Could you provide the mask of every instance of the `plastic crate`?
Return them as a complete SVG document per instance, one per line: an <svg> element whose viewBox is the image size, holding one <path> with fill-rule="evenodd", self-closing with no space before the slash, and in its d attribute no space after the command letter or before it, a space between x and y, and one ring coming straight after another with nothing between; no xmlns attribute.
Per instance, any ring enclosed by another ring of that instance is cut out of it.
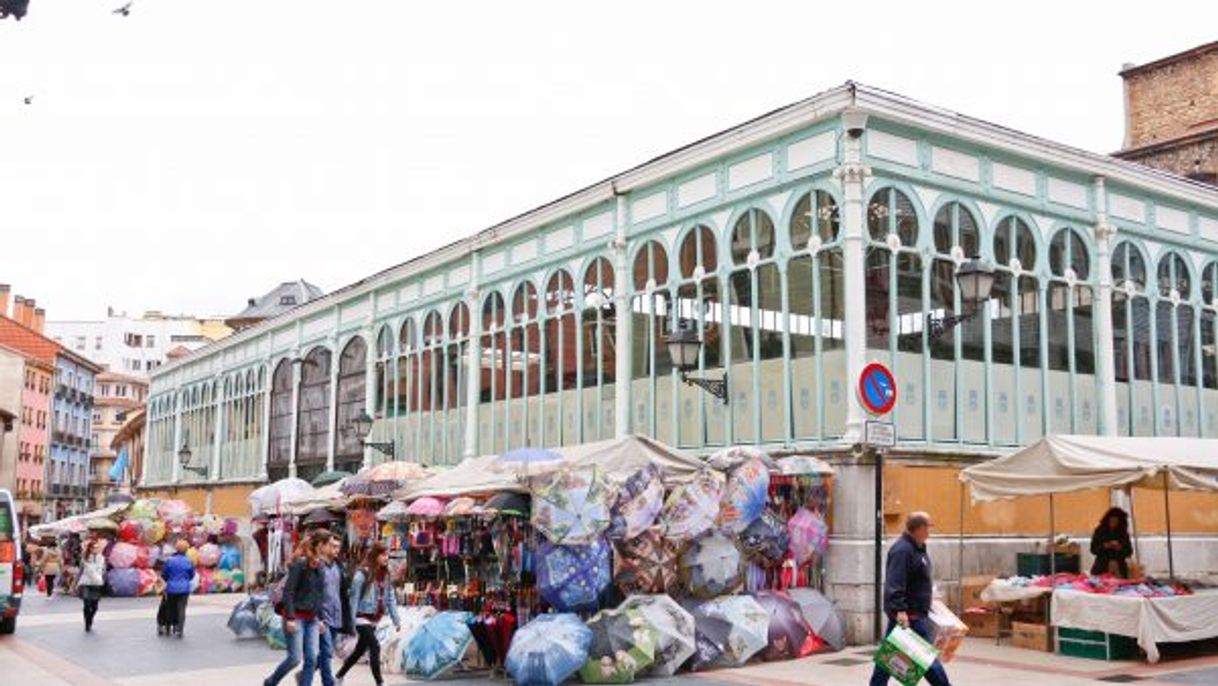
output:
<svg viewBox="0 0 1218 686"><path fill-rule="evenodd" d="M1130 659L1136 656L1138 652L1137 640L1131 637L1101 632L1059 627L1057 631L1058 653L1068 656L1109 661Z"/></svg>
<svg viewBox="0 0 1218 686"><path fill-rule="evenodd" d="M1050 574L1050 563L1048 554L1034 553L1017 553L1017 575L1026 577ZM1080 573L1080 556L1071 554L1059 553L1055 555L1055 572L1076 574Z"/></svg>

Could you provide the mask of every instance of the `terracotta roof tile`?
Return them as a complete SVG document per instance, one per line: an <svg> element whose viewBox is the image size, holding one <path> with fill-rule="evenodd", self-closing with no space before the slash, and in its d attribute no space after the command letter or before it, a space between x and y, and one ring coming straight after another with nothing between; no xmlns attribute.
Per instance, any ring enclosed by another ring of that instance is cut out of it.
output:
<svg viewBox="0 0 1218 686"><path fill-rule="evenodd" d="M65 349L57 342L5 316L0 316L0 344L10 347L34 358L50 364L54 363L57 355Z"/></svg>

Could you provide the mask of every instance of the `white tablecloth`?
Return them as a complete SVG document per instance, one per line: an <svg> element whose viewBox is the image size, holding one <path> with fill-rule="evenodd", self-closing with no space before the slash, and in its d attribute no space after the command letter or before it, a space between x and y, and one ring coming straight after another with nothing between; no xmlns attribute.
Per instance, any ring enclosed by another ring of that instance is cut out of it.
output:
<svg viewBox="0 0 1218 686"><path fill-rule="evenodd" d="M1047 587L1033 586L1012 586L1001 580L994 580L985 588L980 593L981 600L991 603L1001 603L1014 602L1036 598L1048 594L1052 590Z"/></svg>
<svg viewBox="0 0 1218 686"><path fill-rule="evenodd" d="M1052 622L1054 626L1096 631L1135 637L1152 664L1160 659L1156 644L1162 642L1182 642L1218 637L1218 590L1202 590L1192 595L1175 597L1149 598L1096 594L1058 589L1052 595Z"/></svg>

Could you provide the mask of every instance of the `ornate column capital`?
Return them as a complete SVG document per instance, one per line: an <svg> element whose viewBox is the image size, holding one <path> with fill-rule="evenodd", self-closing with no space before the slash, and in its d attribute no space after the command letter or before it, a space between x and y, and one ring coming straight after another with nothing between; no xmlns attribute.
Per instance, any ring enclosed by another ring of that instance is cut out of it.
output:
<svg viewBox="0 0 1218 686"><path fill-rule="evenodd" d="M1110 241L1117 235L1118 231L1117 227L1107 222L1105 218L1101 218L1094 229L1095 236L1097 240Z"/></svg>
<svg viewBox="0 0 1218 686"><path fill-rule="evenodd" d="M834 169L833 176L835 179L844 184L849 183L864 183L872 175L872 171L869 166L859 163L845 163Z"/></svg>

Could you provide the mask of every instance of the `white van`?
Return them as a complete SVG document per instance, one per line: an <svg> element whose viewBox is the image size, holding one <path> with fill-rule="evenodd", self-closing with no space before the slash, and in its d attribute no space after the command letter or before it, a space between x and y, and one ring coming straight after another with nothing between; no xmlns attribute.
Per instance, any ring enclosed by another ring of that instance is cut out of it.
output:
<svg viewBox="0 0 1218 686"><path fill-rule="evenodd" d="M0 634L12 634L16 628L17 615L20 609L25 579L25 571L21 546L21 535L15 502L9 491L0 488Z"/></svg>

